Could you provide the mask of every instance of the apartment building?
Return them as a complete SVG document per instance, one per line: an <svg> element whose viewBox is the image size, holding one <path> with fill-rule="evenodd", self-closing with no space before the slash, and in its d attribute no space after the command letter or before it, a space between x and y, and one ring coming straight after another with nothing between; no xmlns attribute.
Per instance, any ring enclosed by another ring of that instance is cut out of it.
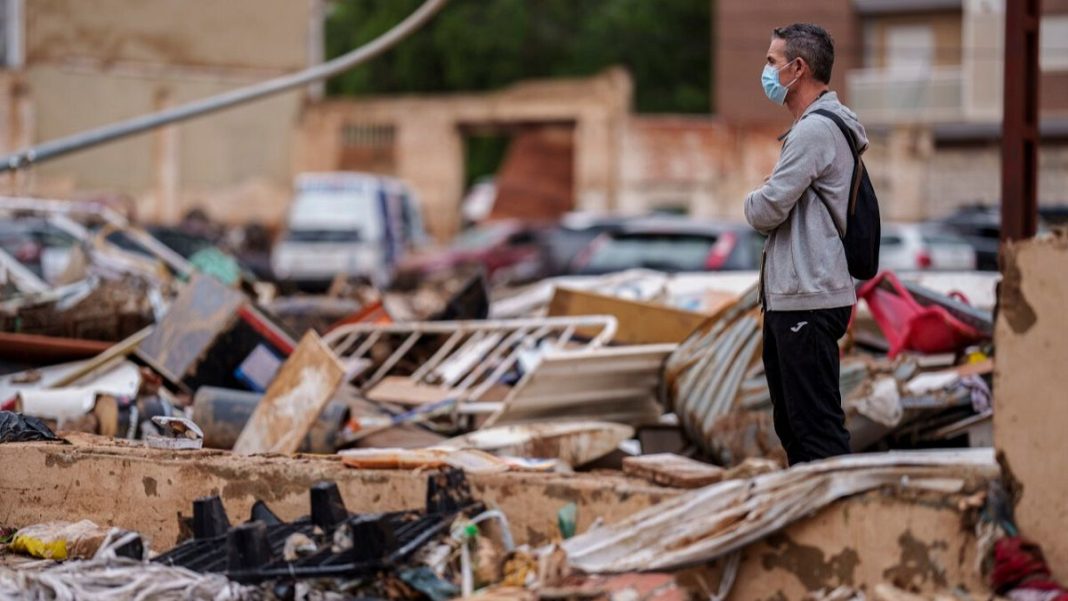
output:
<svg viewBox="0 0 1068 601"><path fill-rule="evenodd" d="M772 27L795 22L814 22L825 26L836 40L836 64L832 85L868 126L872 144L865 158L890 218L911 220L942 216L965 204L1000 202L1000 130L1003 94L1004 14L1005 0L825 0L783 3L773 10L740 0L716 1L715 113L728 123L789 125L789 117L763 101L756 80ZM1042 148L1040 155L1039 193L1042 204L1068 204L1068 0L1044 0L1040 39Z"/></svg>

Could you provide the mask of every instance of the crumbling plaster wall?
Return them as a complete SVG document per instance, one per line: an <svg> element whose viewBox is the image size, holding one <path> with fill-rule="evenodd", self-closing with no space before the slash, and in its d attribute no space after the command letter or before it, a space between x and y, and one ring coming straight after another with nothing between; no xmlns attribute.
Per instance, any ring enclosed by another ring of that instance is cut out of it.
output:
<svg viewBox="0 0 1068 601"><path fill-rule="evenodd" d="M1068 454L1068 398L1063 370L1068 363L1068 313L1063 309L1068 295L1068 232L1061 230L1056 237L1026 241L1008 246L1003 257L1003 278L1000 294L1000 310L995 333L996 350L994 432L996 448L1004 454L1013 473L1024 487L1016 516L1022 534L1041 543L1054 574L1062 580L1068 579L1068 479L1064 465Z"/></svg>

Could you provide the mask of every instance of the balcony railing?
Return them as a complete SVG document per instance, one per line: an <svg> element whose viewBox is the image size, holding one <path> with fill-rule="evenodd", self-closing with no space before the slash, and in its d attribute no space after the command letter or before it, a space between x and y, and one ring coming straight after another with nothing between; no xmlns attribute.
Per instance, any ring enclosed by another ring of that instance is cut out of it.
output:
<svg viewBox="0 0 1068 601"><path fill-rule="evenodd" d="M936 67L920 71L893 71L881 69L856 69L847 74L848 102L861 118L870 123L925 123L960 120L964 115L963 102L963 73L959 67Z"/></svg>

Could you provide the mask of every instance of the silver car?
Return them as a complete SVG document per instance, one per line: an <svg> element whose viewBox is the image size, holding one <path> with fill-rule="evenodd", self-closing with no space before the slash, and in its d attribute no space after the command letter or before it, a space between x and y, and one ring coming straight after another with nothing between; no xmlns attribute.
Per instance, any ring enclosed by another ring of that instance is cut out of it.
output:
<svg viewBox="0 0 1068 601"><path fill-rule="evenodd" d="M899 271L932 270L969 271L977 269L977 258L975 250L963 237L931 224L903 223L884 223L881 228L880 269Z"/></svg>

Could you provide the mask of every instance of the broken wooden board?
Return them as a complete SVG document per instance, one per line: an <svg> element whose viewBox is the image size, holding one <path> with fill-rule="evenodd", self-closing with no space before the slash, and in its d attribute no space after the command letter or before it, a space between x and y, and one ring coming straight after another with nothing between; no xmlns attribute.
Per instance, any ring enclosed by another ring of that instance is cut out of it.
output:
<svg viewBox="0 0 1068 601"><path fill-rule="evenodd" d="M254 307L242 293L226 286L209 276L196 276L182 291L164 317L138 348L138 356L173 384L194 391L204 385L264 392L282 363L295 347L293 339Z"/></svg>
<svg viewBox="0 0 1068 601"><path fill-rule="evenodd" d="M623 463L623 472L627 475L639 477L657 484L679 488L697 488L716 483L724 479L726 471L721 467L704 463L674 453L664 453L624 458Z"/></svg>
<svg viewBox="0 0 1068 601"><path fill-rule="evenodd" d="M580 420L584 419L616 422L634 425L655 423L662 411L656 400L662 364L677 345L663 344L622 347L611 347L593 350L556 352L545 355L535 369L525 375L505 400L501 409L487 420L486 426L542 421Z"/></svg>
<svg viewBox="0 0 1068 601"><path fill-rule="evenodd" d="M549 305L549 316L612 315L618 320L618 328L612 342L623 345L638 345L681 342L709 316L705 314L682 310L655 303L624 299L586 291L557 287ZM588 336L596 332L585 332L580 328L578 336Z"/></svg>
<svg viewBox="0 0 1068 601"><path fill-rule="evenodd" d="M450 398L450 394L454 394L450 388L442 386L435 386L418 382L403 376L387 376L367 391L365 395L368 400L381 403L390 403L409 406L430 404L440 402Z"/></svg>
<svg viewBox="0 0 1068 601"><path fill-rule="evenodd" d="M226 286L209 276L196 276L182 291L172 304L167 313L147 337L140 344L138 351L156 370L173 382L180 381L219 335L237 319L237 311L245 301L245 297L238 291Z"/></svg>
<svg viewBox="0 0 1068 601"><path fill-rule="evenodd" d="M634 429L622 424L589 421L584 422L540 423L485 428L444 442L441 446L476 449L503 456L558 459L572 466L579 466L603 457L617 448L621 442L633 436Z"/></svg>
<svg viewBox="0 0 1068 601"><path fill-rule="evenodd" d="M313 331L309 331L286 362L282 366L234 445L234 452L243 454L262 453L295 453L304 438L342 381L345 372L341 363Z"/></svg>

